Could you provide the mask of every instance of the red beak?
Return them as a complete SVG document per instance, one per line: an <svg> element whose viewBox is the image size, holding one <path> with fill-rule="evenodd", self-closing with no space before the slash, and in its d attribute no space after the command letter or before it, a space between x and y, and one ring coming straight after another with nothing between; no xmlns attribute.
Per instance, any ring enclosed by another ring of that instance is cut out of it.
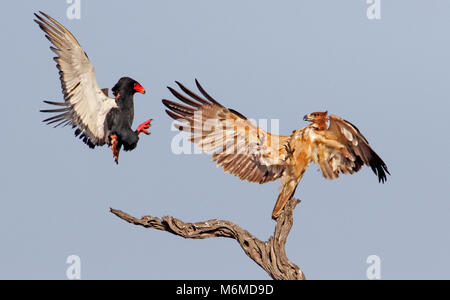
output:
<svg viewBox="0 0 450 300"><path fill-rule="evenodd" d="M140 94L145 94L146 92L146 90L138 83L137 82L134 86L134 90L137 92L142 93Z"/></svg>

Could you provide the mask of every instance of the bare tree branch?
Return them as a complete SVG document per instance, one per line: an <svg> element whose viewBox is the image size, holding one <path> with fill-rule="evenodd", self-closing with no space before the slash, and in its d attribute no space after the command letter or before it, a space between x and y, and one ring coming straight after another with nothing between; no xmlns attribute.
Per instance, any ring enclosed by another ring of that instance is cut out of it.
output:
<svg viewBox="0 0 450 300"><path fill-rule="evenodd" d="M252 234L233 223L229 221L219 220L212 220L204 222L192 223L186 223L178 219L171 217L165 217L161 220L160 218L150 216L146 216L138 219L127 214L119 210L111 209L111 212L120 218L132 224L168 232L185 238L194 239L202 239L216 237L224 237L236 240L240 245L246 254L260 266L275 280L302 280L306 279L300 268L288 260L285 250L286 241L293 224L293 211L300 201L293 198L288 202L282 214L278 217L274 235L264 242L256 238Z"/></svg>

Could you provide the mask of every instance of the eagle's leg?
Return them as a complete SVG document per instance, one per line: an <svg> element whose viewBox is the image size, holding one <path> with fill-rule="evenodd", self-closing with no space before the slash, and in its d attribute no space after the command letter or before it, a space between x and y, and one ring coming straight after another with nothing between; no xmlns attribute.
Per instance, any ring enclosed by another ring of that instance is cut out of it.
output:
<svg viewBox="0 0 450 300"><path fill-rule="evenodd" d="M118 136L116 135L111 135L110 137L111 147L116 164L118 164L120 148L118 146Z"/></svg>
<svg viewBox="0 0 450 300"><path fill-rule="evenodd" d="M148 135L151 133L147 131L151 126L152 119L150 120L149 120L145 122L138 126L138 129L137 127L136 132L137 134L144 133L147 135Z"/></svg>

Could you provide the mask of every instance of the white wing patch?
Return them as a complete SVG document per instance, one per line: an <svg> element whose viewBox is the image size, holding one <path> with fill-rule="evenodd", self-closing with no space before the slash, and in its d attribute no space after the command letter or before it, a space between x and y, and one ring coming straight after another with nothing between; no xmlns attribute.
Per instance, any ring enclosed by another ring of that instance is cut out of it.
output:
<svg viewBox="0 0 450 300"><path fill-rule="evenodd" d="M60 76L63 88L65 103L46 103L67 107L63 114L54 117L48 120L55 120L60 121L65 119L67 124L77 127L89 137L90 142L94 145L101 145L105 144L105 132L104 127L106 116L111 109L117 106L114 98L110 98L102 92L97 82L94 69L83 49L75 38L68 30L55 20L49 16L41 12L41 16L36 14L36 22L45 33L47 37L54 46L50 48L57 56L55 60L60 71ZM58 110L47 111L48 112L58 112Z"/></svg>
<svg viewBox="0 0 450 300"><path fill-rule="evenodd" d="M358 144L357 138L356 140L353 135L350 131L343 127L341 129L342 134L351 142L353 142L351 143L355 146L359 145Z"/></svg>

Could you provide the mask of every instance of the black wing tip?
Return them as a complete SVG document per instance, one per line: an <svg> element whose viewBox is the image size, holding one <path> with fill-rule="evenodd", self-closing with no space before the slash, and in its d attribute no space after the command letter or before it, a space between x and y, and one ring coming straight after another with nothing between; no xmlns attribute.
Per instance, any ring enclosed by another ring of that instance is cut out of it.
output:
<svg viewBox="0 0 450 300"><path fill-rule="evenodd" d="M378 176L379 182L380 183L385 184L383 183L387 182L387 177L386 173L391 176L391 175L387 167L384 163L380 163L382 164L377 164L372 167L373 170L376 175Z"/></svg>
<svg viewBox="0 0 450 300"><path fill-rule="evenodd" d="M165 111L169 116L175 120L183 120L186 118L179 112L178 108L178 104L172 101L165 99L162 100L163 105L167 108Z"/></svg>
<svg viewBox="0 0 450 300"><path fill-rule="evenodd" d="M171 105L175 104L175 103L171 101L166 99L162 99L162 101L163 105L170 109L171 107Z"/></svg>
<svg viewBox="0 0 450 300"><path fill-rule="evenodd" d="M178 93L178 91L173 88L169 86L167 87L171 94L176 97L178 98L178 97L182 95Z"/></svg>
<svg viewBox="0 0 450 300"><path fill-rule="evenodd" d="M34 21L37 22L43 22L45 17L46 19L51 21L51 19L48 14L45 13L41 11L40 10L37 14L35 11L34 15L38 20L35 19Z"/></svg>
<svg viewBox="0 0 450 300"><path fill-rule="evenodd" d="M200 95L196 93L189 89L180 82L175 80L175 82L178 86L185 94L182 93L169 86L167 87L173 96L192 107L198 110L201 106L206 105L217 105L223 107L217 101L208 94L200 84L196 78L195 81L198 89L201 94Z"/></svg>
<svg viewBox="0 0 450 300"><path fill-rule="evenodd" d="M176 121L181 121L181 122L185 120L186 119L181 116L177 114L170 110L166 109L165 111L167 115L171 118Z"/></svg>
<svg viewBox="0 0 450 300"><path fill-rule="evenodd" d="M391 175L386 166L384 166L383 169L384 177L382 181L383 185L386 181L387 183L387 177L386 172L390 177Z"/></svg>
<svg viewBox="0 0 450 300"><path fill-rule="evenodd" d="M167 88L172 94L176 93L176 90L173 88L169 86L167 86Z"/></svg>
<svg viewBox="0 0 450 300"><path fill-rule="evenodd" d="M184 91L188 88L182 83L178 81L175 81L175 82L178 86L178 87Z"/></svg>
<svg viewBox="0 0 450 300"><path fill-rule="evenodd" d="M197 87L200 91L201 93L202 91L202 95L204 91L205 91L203 87L197 79L195 79L195 83Z"/></svg>
<svg viewBox="0 0 450 300"><path fill-rule="evenodd" d="M190 94L185 91L189 91L189 89L182 83L178 81L175 81L175 82L181 90L187 94ZM172 90L170 91L174 91L174 89L168 88ZM189 96L193 97L190 95L189 95Z"/></svg>
<svg viewBox="0 0 450 300"><path fill-rule="evenodd" d="M181 86L179 85L183 85L180 81L176 80L174 81L177 85ZM197 78L194 79L196 84L199 84L199 80L198 82Z"/></svg>
<svg viewBox="0 0 450 300"><path fill-rule="evenodd" d="M206 91L197 79L195 79L195 82L198 89L204 97L210 101L212 103L221 107L224 107L216 100L207 92Z"/></svg>

